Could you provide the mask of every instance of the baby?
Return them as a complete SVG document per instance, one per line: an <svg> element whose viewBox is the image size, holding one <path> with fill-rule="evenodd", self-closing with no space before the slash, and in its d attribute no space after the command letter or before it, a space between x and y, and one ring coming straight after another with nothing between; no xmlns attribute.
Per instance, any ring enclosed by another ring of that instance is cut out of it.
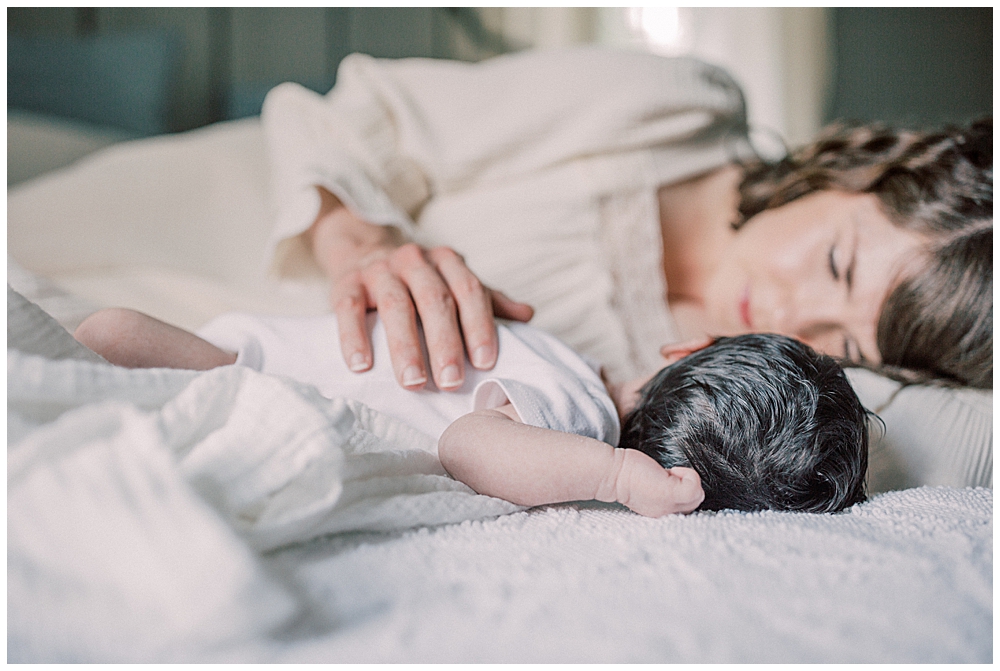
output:
<svg viewBox="0 0 1000 671"><path fill-rule="evenodd" d="M217 318L193 334L132 310L110 309L91 315L75 332L78 340L117 366L204 369L235 363L314 385L327 397L350 397L413 426L438 439L438 456L448 473L477 492L527 506L582 500L616 501L641 514L656 517L698 509L783 510L833 512L863 501L868 442L867 415L837 363L798 342L781 336L759 334L667 346L662 350L667 366L655 375L623 385L607 385L588 363L552 336L522 324L498 325L499 357L492 371L471 369L462 386L452 391L401 389L392 370L383 326L375 313L368 315L375 365L365 373L350 373L339 354L336 317L266 317L232 313Z"/></svg>

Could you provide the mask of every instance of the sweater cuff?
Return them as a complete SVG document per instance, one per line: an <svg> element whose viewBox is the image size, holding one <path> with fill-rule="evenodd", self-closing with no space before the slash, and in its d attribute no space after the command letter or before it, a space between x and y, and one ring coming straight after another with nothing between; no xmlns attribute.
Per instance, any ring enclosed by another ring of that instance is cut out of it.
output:
<svg viewBox="0 0 1000 671"><path fill-rule="evenodd" d="M339 174L335 176L316 170L307 181L307 185L299 187L280 209L268 251L270 273L278 278L289 279L322 278L324 274L314 257L309 243L303 234L311 227L319 212L320 198L316 187L324 188L337 197L346 207L363 220L376 225L396 227L407 239L413 239L414 225L408 216L392 203L385 193L376 187L362 174Z"/></svg>

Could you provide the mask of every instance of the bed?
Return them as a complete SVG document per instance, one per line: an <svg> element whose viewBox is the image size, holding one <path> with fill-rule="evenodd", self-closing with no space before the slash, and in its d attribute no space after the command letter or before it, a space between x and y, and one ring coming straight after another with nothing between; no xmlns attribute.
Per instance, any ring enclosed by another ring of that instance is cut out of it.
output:
<svg viewBox="0 0 1000 671"><path fill-rule="evenodd" d="M273 284L262 272L270 216L263 143L257 119L245 119L180 134L116 143L8 189L8 661L21 662L992 662L992 391L900 386L861 370L850 373L865 405L879 412L887 429L871 450L870 501L836 515L720 512L647 520L616 506L586 502L524 510L474 493L445 476L422 435L348 402L320 398L311 388L244 370L131 372L109 366L73 341L68 332L96 307L123 304L192 329L226 309L311 315L326 310L323 286ZM36 142L60 142L32 120Z"/></svg>

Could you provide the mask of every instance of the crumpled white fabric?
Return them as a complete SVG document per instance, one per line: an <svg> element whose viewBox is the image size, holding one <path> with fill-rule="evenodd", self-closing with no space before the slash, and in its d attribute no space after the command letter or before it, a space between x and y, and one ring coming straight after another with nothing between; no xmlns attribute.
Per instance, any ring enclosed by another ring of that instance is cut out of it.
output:
<svg viewBox="0 0 1000 671"><path fill-rule="evenodd" d="M342 530L387 530L493 516L520 509L506 502L479 495L444 474L429 437L354 402L322 398L312 387L233 366L201 373L163 369L133 370L78 360L55 361L8 349L8 642L11 659L42 661L206 659L242 645L294 618L295 600L262 569L255 553Z"/></svg>

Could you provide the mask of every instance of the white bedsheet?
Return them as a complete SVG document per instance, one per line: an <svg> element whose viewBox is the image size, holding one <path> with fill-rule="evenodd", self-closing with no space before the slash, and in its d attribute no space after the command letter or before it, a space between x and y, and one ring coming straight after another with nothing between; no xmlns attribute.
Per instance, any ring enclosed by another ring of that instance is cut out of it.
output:
<svg viewBox="0 0 1000 671"><path fill-rule="evenodd" d="M794 513L701 513L651 520L608 505L575 504L536 509L491 520L410 532L391 537L368 535L354 539L328 539L278 553L266 561L272 569L283 570L311 605L311 618L272 654L279 661L424 662L849 662L992 662L992 490L925 487L886 494L837 516Z"/></svg>
<svg viewBox="0 0 1000 671"><path fill-rule="evenodd" d="M923 488L887 494L839 515L708 513L651 520L613 506L580 504L517 512L516 506L478 495L443 475L425 437L349 402L323 400L309 387L232 366L204 373L165 370L131 371L80 360L54 361L8 349L8 661L594 661L779 661L992 661L992 491L983 489Z"/></svg>

